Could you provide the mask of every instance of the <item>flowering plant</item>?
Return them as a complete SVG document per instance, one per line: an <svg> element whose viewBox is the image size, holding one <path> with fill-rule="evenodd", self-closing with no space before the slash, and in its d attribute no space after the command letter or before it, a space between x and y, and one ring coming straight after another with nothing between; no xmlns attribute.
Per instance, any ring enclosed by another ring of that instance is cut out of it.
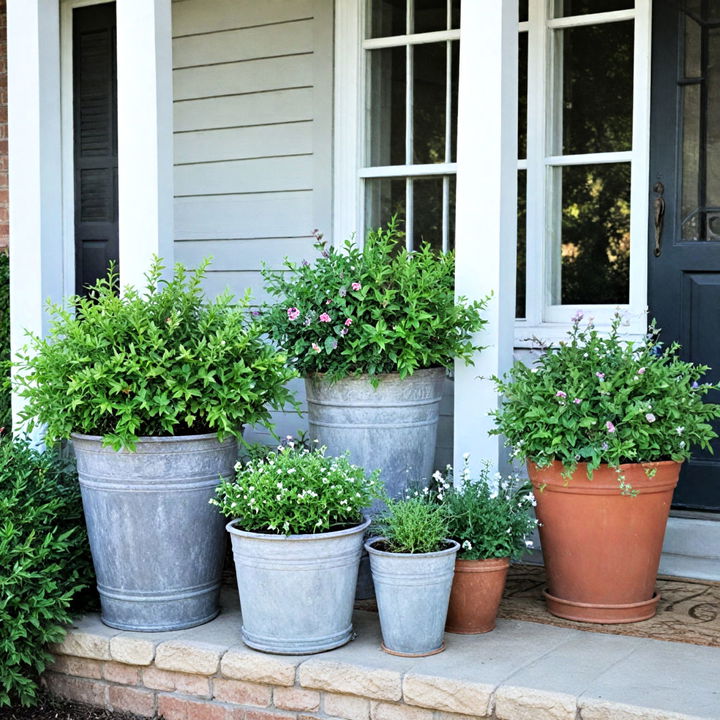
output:
<svg viewBox="0 0 720 720"><path fill-rule="evenodd" d="M84 296L70 297L66 306L50 304L51 327L46 339L30 334L30 347L18 356L16 380L20 395L28 401L20 415L31 431L34 425L45 426L47 442L67 438L73 432L102 435L105 443L116 449L133 449L138 436L162 436L210 433L239 436L243 426L259 423L270 426L270 408L280 409L293 399L285 384L296 375L287 365L286 356L263 340L260 325L248 318L249 294L237 302L228 292L209 303L201 288L208 260L192 273L178 263L171 279L163 280L164 264L156 257L146 275L146 287L142 290L125 287L121 296L117 292L118 276L113 270Z"/></svg>
<svg viewBox="0 0 720 720"><path fill-rule="evenodd" d="M624 463L654 462L671 459L680 462L690 457L693 445L710 450L710 441L717 436L710 422L720 416L720 406L703 402L703 397L718 386L699 382L709 368L683 361L678 356L679 346L675 343L665 348L658 341L654 323L644 342L624 341L620 336L621 315L616 314L608 334L602 335L590 322L581 328L582 313L577 312L567 341L543 354L532 367L517 362L504 379L493 378L505 401L495 414L496 434L504 434L516 457L525 457L542 468L557 460L563 464L563 474L569 478L579 462L588 462L588 475L603 462L617 468Z"/></svg>
<svg viewBox="0 0 720 720"><path fill-rule="evenodd" d="M370 231L362 249L349 240L342 248L328 247L316 232L319 256L312 265L306 261L298 265L286 260L284 272L263 271L266 288L278 301L262 308L262 322L272 338L287 351L295 367L304 375L321 371L334 380L354 374L375 374L397 372L404 377L421 368L451 367L456 357L470 363L473 352L480 349L472 338L486 323L480 314L487 302L470 302L454 296L454 255L434 252L427 244L415 252L406 251L395 218L386 227Z"/></svg>
<svg viewBox="0 0 720 720"><path fill-rule="evenodd" d="M436 472L435 478L439 486L443 511L447 521L449 536L460 544L459 558L470 560L511 557L516 559L528 548L532 547L532 541L527 539L537 524L532 511L535 501L529 483L521 481L518 476L502 477L499 473L491 478L488 466L483 467L477 480L471 479L468 461L466 456L460 485L454 488L448 479Z"/></svg>
<svg viewBox="0 0 720 720"><path fill-rule="evenodd" d="M363 469L350 463L347 456L329 457L325 455L325 448L308 449L291 442L260 458L251 459L245 464L237 463L235 480L225 480L217 489L217 499L211 500L226 517L235 518L239 528L245 531L284 534L310 534L324 532L357 524L362 521L362 511L375 499L380 497L382 486L378 479L379 470L367 475Z"/></svg>

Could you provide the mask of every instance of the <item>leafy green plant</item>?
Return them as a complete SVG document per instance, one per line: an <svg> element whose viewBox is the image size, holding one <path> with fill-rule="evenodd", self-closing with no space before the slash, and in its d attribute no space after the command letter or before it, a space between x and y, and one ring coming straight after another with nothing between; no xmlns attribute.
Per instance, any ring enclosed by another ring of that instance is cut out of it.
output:
<svg viewBox="0 0 720 720"><path fill-rule="evenodd" d="M489 468L484 465L477 480L471 478L468 461L466 457L460 486L453 486L449 478L435 475L441 491L439 497L447 521L449 536L460 544L459 558L473 560L510 557L517 558L533 543L527 539L537 524L532 511L535 502L530 484L522 481L516 476L503 478L499 473L491 478Z"/></svg>
<svg viewBox="0 0 720 720"><path fill-rule="evenodd" d="M30 335L30 347L18 359L18 390L27 402L21 416L30 428L44 424L49 443L75 432L104 436L105 444L132 449L138 436L184 435L211 432L239 436L243 425L269 424L271 407L278 409L293 399L284 384L296 374L286 366L286 356L262 340L262 328L248 316L249 294L238 302L227 292L212 302L206 302L201 285L209 260L193 273L176 264L172 280L162 280L163 264L156 258L146 276L148 282L143 292L127 286L121 295L116 294L117 276L112 270L107 278L98 282L88 297L71 297L66 308L50 304L52 322L47 339Z"/></svg>
<svg viewBox="0 0 720 720"><path fill-rule="evenodd" d="M66 624L71 621L71 605L83 588L90 585L93 575L83 518L79 489L75 475L57 455L49 452L41 453L24 442L0 437L0 669L0 706L17 703L28 706L34 702L38 688L37 679L52 659L47 647L48 643L58 642L64 637Z"/></svg>
<svg viewBox="0 0 720 720"><path fill-rule="evenodd" d="M710 450L710 441L717 436L710 422L720 416L720 405L703 402L703 397L718 386L699 382L709 368L683 361L678 357L679 345L662 346L653 327L643 343L627 342L620 337L621 316L617 313L608 334L602 334L590 323L581 328L582 315L579 311L574 318L568 341L542 354L532 367L518 362L503 380L495 378L497 388L503 397L503 405L495 414L496 434L504 434L516 457L524 457L543 468L557 459L563 466L565 475L569 477L581 461L587 463L589 475L603 462L617 468L624 463L653 462L671 459L680 462L690 457L693 445ZM619 471L620 487L626 491L622 477Z"/></svg>
<svg viewBox="0 0 720 720"><path fill-rule="evenodd" d="M238 528L246 531L285 534L312 534L357 524L362 521L362 511L382 494L378 470L366 476L365 470L350 463L347 456L329 457L325 455L325 448L310 450L291 441L286 445L282 445L275 451L236 466L236 478L222 483L217 490L218 499L211 500L226 517L237 519Z"/></svg>
<svg viewBox="0 0 720 720"><path fill-rule="evenodd" d="M9 284L9 256L5 253L0 251L0 428L5 428L5 432L9 432L11 424L10 381L10 316L9 301L10 297Z"/></svg>
<svg viewBox="0 0 720 720"><path fill-rule="evenodd" d="M301 374L327 373L331 380L355 374L375 374L397 372L404 377L421 368L451 367L456 357L470 363L474 352L480 349L472 337L486 324L481 314L487 302L470 302L454 296L454 255L434 252L427 244L415 252L407 252L401 240L403 236L394 218L386 227L370 231L362 249L349 240L342 248L327 247L319 234L316 248L320 254L313 265L305 261L299 265L286 260L284 272L263 271L266 288L279 302L262 308L262 322L272 338L287 351L293 364Z"/></svg>
<svg viewBox="0 0 720 720"><path fill-rule="evenodd" d="M444 549L449 530L446 517L441 506L435 502L431 495L415 494L399 500L386 499L386 509L373 521L373 531L383 538L385 549L391 552L417 554L433 552Z"/></svg>

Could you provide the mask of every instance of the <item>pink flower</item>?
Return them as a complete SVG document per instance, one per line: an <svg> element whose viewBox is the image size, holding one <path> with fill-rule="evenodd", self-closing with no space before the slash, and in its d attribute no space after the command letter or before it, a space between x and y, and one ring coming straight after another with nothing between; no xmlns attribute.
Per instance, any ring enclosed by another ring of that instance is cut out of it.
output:
<svg viewBox="0 0 720 720"><path fill-rule="evenodd" d="M322 313L319 317L320 322L324 322L326 323L331 322L331 317L326 313Z"/></svg>
<svg viewBox="0 0 720 720"><path fill-rule="evenodd" d="M351 287L354 291L358 291L362 288L361 283L357 282L353 282L351 285Z"/></svg>
<svg viewBox="0 0 720 720"><path fill-rule="evenodd" d="M300 313L299 309L296 307L290 307L287 311L287 315L289 319L289 320L293 321L297 319L299 317Z"/></svg>
<svg viewBox="0 0 720 720"><path fill-rule="evenodd" d="M578 323L583 319L584 315L583 311L578 310L573 316L570 320L574 323Z"/></svg>
<svg viewBox="0 0 720 720"><path fill-rule="evenodd" d="M564 391L560 390L556 392L556 397L566 398L567 396L567 395Z"/></svg>
<svg viewBox="0 0 720 720"><path fill-rule="evenodd" d="M319 345L318 344L313 342L311 346L313 351L317 353L319 353L321 349Z"/></svg>
<svg viewBox="0 0 720 720"><path fill-rule="evenodd" d="M641 367L637 372L638 375L642 375L645 373L646 369L645 367Z"/></svg>
<svg viewBox="0 0 720 720"><path fill-rule="evenodd" d="M596 372L596 378L597 376L600 380L604 380L605 376L605 374L601 372Z"/></svg>
<svg viewBox="0 0 720 720"><path fill-rule="evenodd" d="M344 325L349 327L352 323L352 321L350 318L346 318Z"/></svg>
<svg viewBox="0 0 720 720"><path fill-rule="evenodd" d="M326 305L332 304L331 303L331 299L327 298L329 299L326 299Z"/></svg>
<svg viewBox="0 0 720 720"><path fill-rule="evenodd" d="M573 403L578 405L582 403L582 399L578 398L574 398Z"/></svg>
<svg viewBox="0 0 720 720"><path fill-rule="evenodd" d="M611 421L607 421L606 424L606 428L608 433L613 433L617 430L616 429L614 425Z"/></svg>
<svg viewBox="0 0 720 720"><path fill-rule="evenodd" d="M340 332L341 335L343 336L347 335L348 331L347 328L343 328Z"/></svg>

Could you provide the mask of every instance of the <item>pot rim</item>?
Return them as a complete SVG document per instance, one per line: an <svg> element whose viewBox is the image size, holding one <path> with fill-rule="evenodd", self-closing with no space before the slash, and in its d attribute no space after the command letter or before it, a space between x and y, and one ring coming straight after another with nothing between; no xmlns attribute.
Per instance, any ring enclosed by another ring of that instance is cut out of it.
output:
<svg viewBox="0 0 720 720"><path fill-rule="evenodd" d="M387 378L399 378L400 372L395 372L391 373L380 373L372 375L369 373L351 374L333 381L326 380L334 384L347 380L363 380L372 377L380 379ZM444 366L435 366L428 368L420 368L416 370L410 375L403 379L408 380L418 376L421 373L427 375L439 373L439 370L446 374L449 369ZM307 380L312 379L317 379L323 381L327 379L328 373L324 372L311 372L302 377Z"/></svg>
<svg viewBox="0 0 720 720"><path fill-rule="evenodd" d="M450 538L445 538L446 542L451 544L451 547L441 550L429 553L401 553L385 551L377 549L371 546L375 543L387 539L383 536L375 536L365 541L364 546L368 553L383 557L414 558L424 558L437 557L447 555L456 554L460 548L460 544Z"/></svg>
<svg viewBox="0 0 720 720"><path fill-rule="evenodd" d="M218 432L200 434L186 435L150 436L137 436L136 443L182 442L187 441L212 439L217 438ZM95 435L72 432L70 436L71 439L76 439L102 442L105 436L103 435ZM233 436L228 434L221 443L224 444L231 440L237 443L237 439Z"/></svg>
<svg viewBox="0 0 720 720"><path fill-rule="evenodd" d="M483 566L496 565L504 567L510 565L511 561L510 556L506 556L502 557L498 557L475 559L456 558L456 564L465 566L469 569L474 566L482 565Z"/></svg>
<svg viewBox="0 0 720 720"><path fill-rule="evenodd" d="M684 461L681 462L672 460L660 460L656 461L646 461L631 463L622 463L616 467L612 466L607 463L602 463L592 472L597 472L606 469L614 470L618 469L620 470L628 468L651 466L651 467L680 465L684 464ZM526 457L525 462L528 467L532 464L534 471L547 471L555 466L564 467L560 461L556 459L549 465L543 466L539 466L530 459ZM576 469L573 474L579 469L583 467L587 467L588 461L578 462Z"/></svg>
<svg viewBox="0 0 720 720"><path fill-rule="evenodd" d="M305 541L324 540L330 538L345 536L365 531L371 522L371 518L367 516L363 516L365 521L357 525L341 530L319 533L281 535L269 533L264 533L252 532L239 529L233 525L239 520L235 519L226 524L225 528L227 532L238 537L268 541L286 541L290 540L301 541Z"/></svg>

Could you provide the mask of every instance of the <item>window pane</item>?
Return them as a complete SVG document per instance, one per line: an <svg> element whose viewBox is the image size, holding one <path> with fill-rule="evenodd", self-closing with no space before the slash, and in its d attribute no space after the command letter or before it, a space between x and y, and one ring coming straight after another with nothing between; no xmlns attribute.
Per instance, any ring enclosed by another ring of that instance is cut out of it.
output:
<svg viewBox="0 0 720 720"><path fill-rule="evenodd" d="M519 19L521 22L528 21L528 0L519 0Z"/></svg>
<svg viewBox="0 0 720 720"><path fill-rule="evenodd" d="M528 86L528 32L523 32L519 34L519 80L518 89L519 93L518 104L518 156L521 160L527 157L527 108Z"/></svg>
<svg viewBox="0 0 720 720"><path fill-rule="evenodd" d="M451 149L450 158L451 162L457 162L457 156L456 148L457 142L457 124L458 102L459 55L459 40L452 42L452 49L451 54L452 58L451 77L451 126L450 133Z"/></svg>
<svg viewBox="0 0 720 720"><path fill-rule="evenodd" d="M415 0L414 5L414 27L413 32L418 33L438 31L443 31L447 29L447 0Z"/></svg>
<svg viewBox="0 0 720 720"><path fill-rule="evenodd" d="M451 6L452 11L451 28L453 29L459 29L461 21L460 14L460 0L451 0Z"/></svg>
<svg viewBox="0 0 720 720"><path fill-rule="evenodd" d="M570 16L630 9L634 8L634 0L555 0L554 5L554 17L566 17Z"/></svg>
<svg viewBox="0 0 720 720"><path fill-rule="evenodd" d="M368 82L366 106L367 118L367 163L371 166L381 166L399 164L405 164L405 131L406 51L404 47L368 51Z"/></svg>
<svg viewBox="0 0 720 720"><path fill-rule="evenodd" d="M619 22L560 30L555 32L556 56L563 60L562 85L562 97L556 98L556 108L562 107L562 127L558 129L555 152L559 154L592 153L630 150L632 145L633 42L633 22Z"/></svg>
<svg viewBox="0 0 720 720"><path fill-rule="evenodd" d="M413 229L412 248L417 249L424 243L429 243L435 250L442 250L443 188L443 178L414 178L413 183Z"/></svg>
<svg viewBox="0 0 720 720"><path fill-rule="evenodd" d="M445 162L446 104L446 61L447 47L445 42L417 45L413 49L414 57L413 104L414 160L416 164Z"/></svg>
<svg viewBox="0 0 720 720"><path fill-rule="evenodd" d="M395 215L400 219L400 226L404 231L406 204L406 182L404 178L394 178L392 179L373 179L365 181L365 228L372 228L384 225Z"/></svg>
<svg viewBox="0 0 720 720"><path fill-rule="evenodd" d="M449 179L449 206L448 210L449 214L449 228L448 249L453 250L455 246L455 219L456 197L456 176L451 176Z"/></svg>
<svg viewBox="0 0 720 720"><path fill-rule="evenodd" d="M602 165L557 167L553 169L553 179L556 184L556 197L561 198L561 217L556 219L554 227L560 227L560 241L556 258L554 303L573 305L598 304L627 304L629 299L630 219L630 165L625 163Z"/></svg>
<svg viewBox="0 0 720 720"><path fill-rule="evenodd" d="M407 9L406 0L367 0L367 36L371 38L393 36L406 34L406 19Z"/></svg>
<svg viewBox="0 0 720 720"><path fill-rule="evenodd" d="M526 318L526 241L527 237L526 216L527 182L527 171L521 169L518 173L518 199L517 222L517 259L516 282L516 318Z"/></svg>

